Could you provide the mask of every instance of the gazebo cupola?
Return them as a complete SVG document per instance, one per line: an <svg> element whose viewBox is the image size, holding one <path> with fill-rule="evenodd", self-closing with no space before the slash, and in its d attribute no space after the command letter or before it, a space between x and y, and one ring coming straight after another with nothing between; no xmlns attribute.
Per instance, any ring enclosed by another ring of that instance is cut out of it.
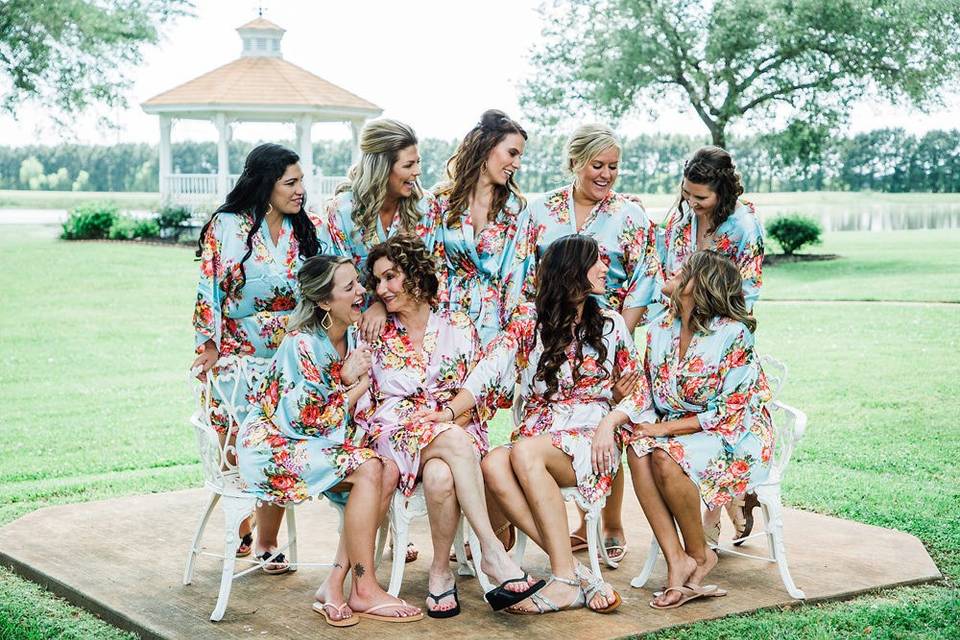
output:
<svg viewBox="0 0 960 640"><path fill-rule="evenodd" d="M223 201L237 176L230 173L228 149L234 123L253 121L291 123L296 127L296 146L312 203L332 192L334 185L345 178L317 176L313 170L311 132L312 125L317 122L348 122L352 130L354 162L359 158L359 133L365 121L382 113L380 107L284 59L282 55L281 42L286 30L259 16L237 29L242 42L241 57L231 62L147 100L142 105L144 112L159 115L160 133L159 168L161 200L165 203L182 204L199 208ZM216 174L179 174L172 171L171 129L175 122L184 119L212 121L218 132L218 162Z"/></svg>

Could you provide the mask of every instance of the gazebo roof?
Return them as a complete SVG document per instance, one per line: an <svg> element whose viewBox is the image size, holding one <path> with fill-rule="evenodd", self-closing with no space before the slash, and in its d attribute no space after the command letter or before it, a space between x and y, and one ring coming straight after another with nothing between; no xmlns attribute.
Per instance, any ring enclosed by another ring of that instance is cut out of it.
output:
<svg viewBox="0 0 960 640"><path fill-rule="evenodd" d="M311 113L330 116L375 117L383 111L380 107L283 59L278 43L285 30L260 16L237 29L244 42L243 55L238 59L153 97L141 104L146 113L191 114L199 116L219 111L242 113L252 118L265 119L280 113Z"/></svg>

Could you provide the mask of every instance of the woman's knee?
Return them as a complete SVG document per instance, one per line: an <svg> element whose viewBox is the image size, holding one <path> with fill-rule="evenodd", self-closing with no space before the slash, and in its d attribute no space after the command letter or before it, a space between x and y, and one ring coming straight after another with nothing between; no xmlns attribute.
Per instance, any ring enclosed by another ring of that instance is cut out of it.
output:
<svg viewBox="0 0 960 640"><path fill-rule="evenodd" d="M378 486L382 480L383 466L380 460L376 458L372 458L366 460L359 465L352 475L351 479L354 483L363 482L371 483Z"/></svg>
<svg viewBox="0 0 960 640"><path fill-rule="evenodd" d="M449 466L442 460L434 458L426 462L422 471L422 479L425 495L431 499L446 498L453 494L454 490L454 482L452 473Z"/></svg>
<svg viewBox="0 0 960 640"><path fill-rule="evenodd" d="M440 434L434 441L445 453L462 456L468 456L473 455L473 447L471 438L463 429L458 427L449 429Z"/></svg>
<svg viewBox="0 0 960 640"><path fill-rule="evenodd" d="M543 466L542 457L536 442L532 440L521 440L513 444L510 453L510 463L513 470L519 478L526 475L538 468Z"/></svg>
<svg viewBox="0 0 960 640"><path fill-rule="evenodd" d="M500 493L505 485L505 481L509 475L512 476L512 470L510 462L509 450L503 447L499 447L489 452L482 460L480 464L485 486L494 493Z"/></svg>
<svg viewBox="0 0 960 640"><path fill-rule="evenodd" d="M382 474L381 479L383 487L388 490L393 490L398 485L400 473L398 466L393 460L382 460Z"/></svg>
<svg viewBox="0 0 960 640"><path fill-rule="evenodd" d="M651 465L655 473L661 477L663 477L678 469L678 465L668 453L662 449L657 448L651 453L652 460Z"/></svg>

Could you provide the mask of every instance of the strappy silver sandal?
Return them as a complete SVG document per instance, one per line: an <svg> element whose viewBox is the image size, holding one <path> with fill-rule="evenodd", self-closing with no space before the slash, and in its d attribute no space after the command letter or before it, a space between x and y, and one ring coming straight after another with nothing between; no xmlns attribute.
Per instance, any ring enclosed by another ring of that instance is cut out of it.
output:
<svg viewBox="0 0 960 640"><path fill-rule="evenodd" d="M559 607L548 598L542 595L542 591L534 594L529 598L537 608L537 611L532 611L515 609L511 607L506 609L506 612L517 615L537 615L554 612L576 609L584 607L586 602L584 592L580 580L562 578L551 574L544 587L548 586L554 581L573 586L578 588L578 595L571 603L563 607Z"/></svg>
<svg viewBox="0 0 960 640"><path fill-rule="evenodd" d="M581 592L584 594L584 605L592 611L604 614L613 612L622 604L622 598L618 592L610 586L610 588L613 593L613 599L607 595L607 589L608 585L601 578L593 574L581 563L577 563L575 570L575 574L580 581ZM588 605L598 595L602 595L607 599L608 605L603 608L593 608Z"/></svg>

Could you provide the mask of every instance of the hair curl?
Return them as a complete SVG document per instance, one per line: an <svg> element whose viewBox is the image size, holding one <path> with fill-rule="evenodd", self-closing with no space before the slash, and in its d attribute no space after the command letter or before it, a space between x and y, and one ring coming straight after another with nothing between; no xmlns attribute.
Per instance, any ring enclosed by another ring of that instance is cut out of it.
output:
<svg viewBox="0 0 960 640"><path fill-rule="evenodd" d="M583 344L589 345L597 352L600 365L606 375L610 374L605 368L607 350L603 337L607 320L603 315L596 299L592 294L592 286L587 277L588 270L595 265L599 256L599 244L591 237L575 233L561 238L549 244L540 261L537 272L538 288L536 295L537 327L543 347L534 379L546 384L548 397L558 390L558 372L563 363L567 361L567 349L576 338L576 348L572 370L575 379L579 377L579 370L583 361ZM582 302L583 308L579 322L576 317L578 307Z"/></svg>
<svg viewBox="0 0 960 640"><path fill-rule="evenodd" d="M246 157L243 170L234 187L228 194L224 203L216 209L201 230L195 255L201 257L209 228L216 216L221 214L246 215L252 216L253 221L246 238L246 252L239 263L240 279L237 286L242 288L245 283L244 263L252 253L252 239L258 231L269 208L273 190L289 166L299 162L299 156L291 150L277 144L265 143L254 148ZM315 226L306 213L305 207L307 194L305 192L300 210L291 217L294 238L298 241L299 255L304 258L315 256L320 249Z"/></svg>
<svg viewBox="0 0 960 640"><path fill-rule="evenodd" d="M693 183L707 185L717 196L717 203L712 212L710 233L714 231L736 210L738 197L744 193L740 175L737 171L731 155L725 150L716 146L705 146L696 151L692 157L684 164L683 178ZM681 191L678 207L682 207L684 202L681 185Z"/></svg>
<svg viewBox="0 0 960 640"><path fill-rule="evenodd" d="M350 258L326 254L320 254L307 259L303 264L297 274L298 283L300 292L300 300L288 319L287 326L287 331L299 330L314 333L320 326L318 304L330 299L335 285L334 276L338 267L345 264L353 266Z"/></svg>
<svg viewBox="0 0 960 640"><path fill-rule="evenodd" d="M361 154L360 160L349 169L347 182L337 186L336 194L349 191L353 197L352 220L358 227L364 229L365 237L376 238L376 225L378 216L387 196L389 176L401 150L419 144L413 128L399 121L385 118L369 121L362 130L359 143ZM425 193L417 180L410 197L400 199L398 207L401 229L413 232L421 216L417 205Z"/></svg>
<svg viewBox="0 0 960 640"><path fill-rule="evenodd" d="M757 321L747 310L742 287L742 279L736 265L728 257L714 250L698 250L685 263L681 270L679 279L670 299L671 310L676 317L680 317L680 295L689 283L693 282L693 307L690 320L690 327L693 332L710 333L709 324L714 318L725 317L743 323L752 332L756 331Z"/></svg>
<svg viewBox="0 0 960 640"><path fill-rule="evenodd" d="M398 233L384 242L373 247L366 260L367 284L369 290L375 294L379 280L374 274L374 265L380 258L386 258L403 272L405 277L403 285L405 291L416 300L434 306L437 302L439 283L434 262L420 237L409 233Z"/></svg>
<svg viewBox="0 0 960 640"><path fill-rule="evenodd" d="M456 228L459 224L459 216L468 209L470 197L485 167L486 160L493 149L508 135L517 134L528 140L527 132L516 122L510 118L502 111L491 109L482 114L480 122L466 134L456 150L446 163L446 180L434 188L435 195L448 197L450 206L445 223L447 227ZM520 203L521 210L526 206L526 200L516 183L515 176L511 176L505 185L494 184L494 194L488 214L488 221L495 219L496 215L504 209L509 198L512 194Z"/></svg>

